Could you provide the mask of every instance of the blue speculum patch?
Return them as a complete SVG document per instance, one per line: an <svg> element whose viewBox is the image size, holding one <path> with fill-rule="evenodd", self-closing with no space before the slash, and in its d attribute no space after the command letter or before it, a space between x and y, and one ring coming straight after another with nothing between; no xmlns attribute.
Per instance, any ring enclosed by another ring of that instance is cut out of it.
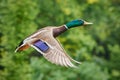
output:
<svg viewBox="0 0 120 80"><path fill-rule="evenodd" d="M44 42L40 40L39 40L35 42L34 45L35 46L43 52L47 51L49 48L49 46Z"/></svg>

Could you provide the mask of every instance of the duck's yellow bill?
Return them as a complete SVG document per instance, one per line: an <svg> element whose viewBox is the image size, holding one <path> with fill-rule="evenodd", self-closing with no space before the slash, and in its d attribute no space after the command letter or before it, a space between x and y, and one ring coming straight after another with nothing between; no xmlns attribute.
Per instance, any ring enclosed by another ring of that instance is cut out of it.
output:
<svg viewBox="0 0 120 80"><path fill-rule="evenodd" d="M94 23L84 21L84 25L90 25Z"/></svg>

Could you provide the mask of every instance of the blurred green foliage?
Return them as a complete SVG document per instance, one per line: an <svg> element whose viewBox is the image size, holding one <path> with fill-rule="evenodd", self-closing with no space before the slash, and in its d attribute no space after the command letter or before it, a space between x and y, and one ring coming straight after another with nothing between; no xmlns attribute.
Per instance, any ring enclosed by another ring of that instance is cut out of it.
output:
<svg viewBox="0 0 120 80"><path fill-rule="evenodd" d="M0 0L0 80L119 80L120 78L120 21L119 19L120 17L119 12L120 14L120 1L118 0L52 0L54 1L48 0ZM69 55L70 55L75 59L79 61L82 61L83 64L79 65L77 69L67 68L55 65L52 64L40 56L36 56L34 55L39 54L31 48L27 50L20 53L15 54L14 52L15 48L21 40L32 33L38 29L49 25L52 26L59 26L65 24L65 23L75 19L77 19L81 18L87 21L93 22L95 24L91 26L72 29L66 32L59 37L58 38Z"/></svg>

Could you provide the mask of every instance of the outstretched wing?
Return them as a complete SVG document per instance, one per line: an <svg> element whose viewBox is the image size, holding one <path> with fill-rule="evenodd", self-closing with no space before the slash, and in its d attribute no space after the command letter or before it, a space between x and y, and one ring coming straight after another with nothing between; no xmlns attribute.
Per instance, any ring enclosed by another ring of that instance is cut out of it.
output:
<svg viewBox="0 0 120 80"><path fill-rule="evenodd" d="M53 34L52 29L50 30L45 32L44 37L40 38L42 37L39 37L39 40L41 40L45 42L45 45L46 43L49 48L46 52L42 51L33 44L33 45L30 46L36 49L36 50L42 54L43 54L44 57L49 61L55 64L68 67L77 67L71 62L81 63L79 62L74 60L68 55L66 53L59 43L53 36Z"/></svg>

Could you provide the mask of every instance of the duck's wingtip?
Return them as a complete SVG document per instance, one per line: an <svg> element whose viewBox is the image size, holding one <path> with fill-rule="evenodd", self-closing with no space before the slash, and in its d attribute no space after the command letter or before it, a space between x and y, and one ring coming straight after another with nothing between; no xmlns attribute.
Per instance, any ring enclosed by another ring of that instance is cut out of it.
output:
<svg viewBox="0 0 120 80"><path fill-rule="evenodd" d="M13 52L16 53L18 51L16 50Z"/></svg>
<svg viewBox="0 0 120 80"><path fill-rule="evenodd" d="M17 52L17 48L14 52L15 54Z"/></svg>
<svg viewBox="0 0 120 80"><path fill-rule="evenodd" d="M17 53L19 48L17 47L14 52Z"/></svg>
<svg viewBox="0 0 120 80"><path fill-rule="evenodd" d="M71 60L74 62L80 64L82 64L82 62L77 61L73 59Z"/></svg>

